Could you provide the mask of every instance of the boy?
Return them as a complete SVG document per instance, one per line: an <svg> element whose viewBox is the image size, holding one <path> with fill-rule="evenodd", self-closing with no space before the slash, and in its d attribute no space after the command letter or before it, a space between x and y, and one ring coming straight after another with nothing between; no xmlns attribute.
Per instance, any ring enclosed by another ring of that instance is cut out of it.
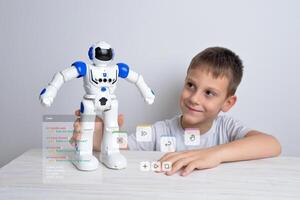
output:
<svg viewBox="0 0 300 200"><path fill-rule="evenodd" d="M167 172L166 175L171 175L182 169L181 173L182 177L187 175L196 169L205 169L215 167L222 163L227 162L256 159L277 156L281 153L281 147L279 143L273 136L245 127L238 121L224 115L218 115L221 111L226 112L230 110L237 100L235 93L238 86L241 81L243 73L243 64L239 57L229 49L218 47L212 47L206 49L195 56L192 60L188 68L184 86L181 94L180 101L181 115L168 120L156 122L152 127L152 142L137 142L134 133L128 137L128 145L130 150L145 150L160 151L160 137L165 136L176 137L176 152L167 153L158 161L163 162L168 161L172 163L172 170ZM193 149L184 144L184 130L189 128L198 129L201 136L200 145ZM99 150L101 145L102 131L103 124L101 119L97 118L94 139L94 149ZM75 130L72 139L80 139L80 132L79 121L77 120L74 125ZM119 114L119 125L123 124L123 116ZM76 115L80 114L77 110Z"/></svg>

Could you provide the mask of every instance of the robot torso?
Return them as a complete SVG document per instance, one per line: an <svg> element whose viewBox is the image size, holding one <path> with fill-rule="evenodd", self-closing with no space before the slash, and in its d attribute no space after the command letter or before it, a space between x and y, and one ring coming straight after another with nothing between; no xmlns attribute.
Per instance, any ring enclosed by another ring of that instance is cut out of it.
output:
<svg viewBox="0 0 300 200"><path fill-rule="evenodd" d="M109 66L96 66L88 64L86 74L83 79L85 92L86 92L86 97L92 98L101 94L101 91L105 88L109 90L110 95L113 95L118 81L118 67L117 65Z"/></svg>

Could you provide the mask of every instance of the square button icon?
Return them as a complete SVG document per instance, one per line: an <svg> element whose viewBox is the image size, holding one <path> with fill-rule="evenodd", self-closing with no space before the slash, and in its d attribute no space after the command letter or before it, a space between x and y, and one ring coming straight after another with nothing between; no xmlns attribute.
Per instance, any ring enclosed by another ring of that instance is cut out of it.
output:
<svg viewBox="0 0 300 200"><path fill-rule="evenodd" d="M185 129L184 134L184 139L185 145L193 146L197 146L200 145L200 133L199 129Z"/></svg>
<svg viewBox="0 0 300 200"><path fill-rule="evenodd" d="M162 167L161 165L162 171L164 171L165 172L173 170L172 169L172 163L169 161L164 161L166 162L162 162Z"/></svg>
<svg viewBox="0 0 300 200"><path fill-rule="evenodd" d="M141 125L136 127L136 140L139 142L151 142L152 140L152 129L151 125Z"/></svg>
<svg viewBox="0 0 300 200"><path fill-rule="evenodd" d="M128 144L128 140L127 133L122 131L115 131L117 132L113 132L113 147L115 148L126 149Z"/></svg>
<svg viewBox="0 0 300 200"><path fill-rule="evenodd" d="M175 152L176 150L176 138L171 136L162 136L160 139L160 151L163 152Z"/></svg>

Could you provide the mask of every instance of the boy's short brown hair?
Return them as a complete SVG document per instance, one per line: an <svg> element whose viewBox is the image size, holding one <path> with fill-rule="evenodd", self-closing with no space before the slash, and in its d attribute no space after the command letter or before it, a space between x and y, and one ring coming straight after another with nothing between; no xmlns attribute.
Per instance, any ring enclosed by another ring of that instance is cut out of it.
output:
<svg viewBox="0 0 300 200"><path fill-rule="evenodd" d="M229 80L229 85L227 93L227 97L235 94L237 88L241 81L243 75L243 71L244 65L243 67L242 60L235 53L228 49L221 47L211 47L204 50L195 56L192 60L187 70L198 68L196 69L201 69L205 70L210 73L216 78L226 76Z"/></svg>

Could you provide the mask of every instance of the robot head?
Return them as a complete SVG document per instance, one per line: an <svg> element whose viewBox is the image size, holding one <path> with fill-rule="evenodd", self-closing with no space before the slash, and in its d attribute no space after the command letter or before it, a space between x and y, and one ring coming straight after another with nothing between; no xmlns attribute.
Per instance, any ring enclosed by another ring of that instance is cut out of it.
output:
<svg viewBox="0 0 300 200"><path fill-rule="evenodd" d="M99 42L98 42L91 47L90 48L88 54L91 61L96 65L106 65L113 60L114 54L113 50L109 44L103 41Z"/></svg>

